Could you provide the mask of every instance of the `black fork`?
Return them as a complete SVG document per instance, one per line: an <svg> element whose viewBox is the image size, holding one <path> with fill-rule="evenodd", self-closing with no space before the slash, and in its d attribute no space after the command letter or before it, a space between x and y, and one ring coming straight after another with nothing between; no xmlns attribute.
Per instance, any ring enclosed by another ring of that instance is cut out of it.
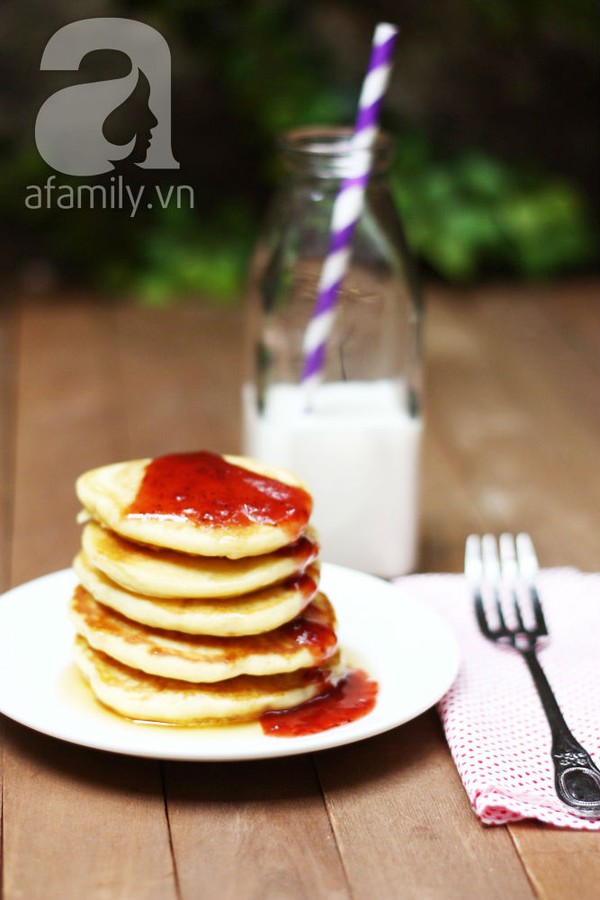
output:
<svg viewBox="0 0 600 900"><path fill-rule="evenodd" d="M518 651L526 663L532 676L551 730L552 740L551 754L555 773L555 787L558 797L578 815L584 817L600 817L600 772L589 755L572 734L565 721L549 683L537 657L538 640L549 636L539 595L534 582L538 567L535 551L530 537L525 534L518 534L516 540L509 534L501 534L499 555L495 536L488 534L481 537L471 534L467 539L465 551L465 573L473 591L476 617L481 632L491 642L508 644ZM483 598L489 595L493 598L492 606L496 622L491 625Z"/></svg>

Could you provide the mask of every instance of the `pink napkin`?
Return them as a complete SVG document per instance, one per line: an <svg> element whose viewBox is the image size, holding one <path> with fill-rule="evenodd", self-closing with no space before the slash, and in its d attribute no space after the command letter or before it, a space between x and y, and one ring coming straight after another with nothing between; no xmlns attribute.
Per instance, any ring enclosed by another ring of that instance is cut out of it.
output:
<svg viewBox="0 0 600 900"><path fill-rule="evenodd" d="M593 831L600 831L600 819L583 819L569 812L555 795L549 728L526 664L515 651L492 644L481 636L476 625L470 592L463 575L414 575L396 580L409 593L434 607L451 626L461 646L461 665L458 678L438 706L449 747L475 813L484 824L503 824L531 818L560 827ZM550 636L538 655L571 731L600 767L600 574L584 573L571 569L541 570L538 585Z"/></svg>

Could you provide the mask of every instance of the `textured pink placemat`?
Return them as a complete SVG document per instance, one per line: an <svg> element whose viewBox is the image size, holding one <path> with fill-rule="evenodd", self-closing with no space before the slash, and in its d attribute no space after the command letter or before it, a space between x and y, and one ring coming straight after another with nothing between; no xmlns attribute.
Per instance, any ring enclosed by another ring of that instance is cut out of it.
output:
<svg viewBox="0 0 600 900"><path fill-rule="evenodd" d="M397 583L414 597L421 598L439 612L453 629L461 648L461 666L457 680L438 706L449 747L475 813L484 824L503 824L529 818L560 827L596 831L600 830L600 819L583 819L569 812L555 795L549 728L526 664L515 651L490 643L481 636L476 625L470 592L463 575L418 575L399 578ZM600 767L600 574L583 573L569 568L540 571L538 586L551 639L539 651L539 658L571 731Z"/></svg>

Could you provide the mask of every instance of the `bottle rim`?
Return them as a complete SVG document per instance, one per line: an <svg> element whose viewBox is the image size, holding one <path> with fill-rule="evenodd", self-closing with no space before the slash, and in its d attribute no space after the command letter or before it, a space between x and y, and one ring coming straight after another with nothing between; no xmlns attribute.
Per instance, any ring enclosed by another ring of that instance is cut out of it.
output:
<svg viewBox="0 0 600 900"><path fill-rule="evenodd" d="M357 149L352 145L353 129L341 126L304 126L285 131L277 137L277 144L285 160L293 168L309 168L312 174L323 175L341 175L352 174L351 170L357 165L360 169L366 165L374 175L387 169L391 160L394 142L390 134L383 132L378 133L370 149Z"/></svg>

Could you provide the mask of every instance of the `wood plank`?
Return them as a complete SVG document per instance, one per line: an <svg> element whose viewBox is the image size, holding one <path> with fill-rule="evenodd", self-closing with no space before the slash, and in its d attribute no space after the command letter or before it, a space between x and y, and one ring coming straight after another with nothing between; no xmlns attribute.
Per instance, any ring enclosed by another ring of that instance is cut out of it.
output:
<svg viewBox="0 0 600 900"><path fill-rule="evenodd" d="M201 766L163 763L170 824L179 888L183 898L247 898L262 896L348 897L345 880L314 771L307 757L265 762ZM164 311L125 307L119 309L119 353L127 427L126 454L135 457L203 447L220 452L235 452L239 447L240 395L242 376L242 332L240 315L185 304L171 311L165 323Z"/></svg>
<svg viewBox="0 0 600 900"><path fill-rule="evenodd" d="M12 514L14 498L13 490L14 440L15 383L14 310L12 302L5 302L0 308L0 594L9 587L10 540L12 532ZM0 849L3 843L3 806L4 764L2 756L3 731L4 721L0 715ZM3 863L0 855L0 886L2 882Z"/></svg>
<svg viewBox="0 0 600 900"><path fill-rule="evenodd" d="M15 448L14 443L16 379L15 364L16 351L15 344L15 321L14 306L12 302L0 306L0 483L0 593L8 588L10 580L10 540L12 532L12 515L14 499L14 482L13 473Z"/></svg>
<svg viewBox="0 0 600 900"><path fill-rule="evenodd" d="M458 572L462 570L464 554L464 542L468 533L484 531L488 524L479 510L464 481L459 459L445 445L442 431L433 419L429 417L424 430L420 510L420 531L419 554L416 572Z"/></svg>
<svg viewBox="0 0 600 900"><path fill-rule="evenodd" d="M79 900L85 898L175 898L176 894L159 763L141 763L92 752L44 737L5 720L3 738L4 801L4 898L11 900L24 897L43 900ZM18 582L69 564L78 546L79 530L74 521L78 506L73 493L74 478L87 467L112 459L119 448L119 415L114 403L121 390L114 364L115 329L111 309L92 304L59 303L52 305L24 304L20 321L15 530L12 554L13 581Z"/></svg>
<svg viewBox="0 0 600 900"><path fill-rule="evenodd" d="M159 763L99 754L36 735L12 723L3 721L5 898L131 898L291 896L385 898L405 897L458 898L512 896L550 900L590 896L598 881L598 836L520 824L507 829L481 827L471 811L433 711L389 734L315 756L320 784L308 758L229 764L163 764L169 806L166 818ZM524 293L491 286L468 297L436 290L430 302L427 338L428 419L425 455L422 570L460 570L464 531L524 527L533 532L544 564L567 562L590 568L597 564L594 528L599 497L592 481L595 476L596 333L591 337L595 314L593 292L548 289ZM239 449L239 387L242 377L242 324L239 315L189 305L166 311L61 302L52 307L29 303L19 326L16 531L11 557L14 583L69 563L79 540L72 481L84 468L121 458L205 446L224 452ZM0 397L0 425L11 419L10 404ZM3 326L0 330L0 352L15 345ZM0 451L5 469L13 452Z"/></svg>
<svg viewBox="0 0 600 900"><path fill-rule="evenodd" d="M306 756L244 763L190 765L169 763L166 767L166 789L169 800L169 816L182 900L213 900L249 900L256 897L291 898L310 898L316 900L343 900L351 897L310 757Z"/></svg>
<svg viewBox="0 0 600 900"><path fill-rule="evenodd" d="M511 833L529 876L540 900L585 900L597 897L600 874L600 834L538 827L531 823L523 823L511 827Z"/></svg>
<svg viewBox="0 0 600 900"><path fill-rule="evenodd" d="M492 528L486 510L482 509L471 483L483 463L480 459L472 458L468 467L464 465L462 432L469 424L479 401L484 406L487 402L485 395L478 401L472 395L479 365L477 340L471 339L455 322L454 306L460 306L461 301L453 294L438 289L430 291L427 297L424 358L425 380L425 420L421 490L421 548L418 571L427 572L458 572L462 569L466 536L473 531L481 531Z"/></svg>
<svg viewBox="0 0 600 900"><path fill-rule="evenodd" d="M158 455L171 452L206 449L216 452L239 452L241 445L241 422L240 389L243 377L242 320L239 311L225 311L188 302L169 310L156 310L125 305L118 308L119 359L122 372L122 418L126 433L126 452L133 457Z"/></svg>
<svg viewBox="0 0 600 900"><path fill-rule="evenodd" d="M557 288L539 299L529 294L513 297L499 290L487 290L478 306L477 316L481 315L486 331L500 339L502 350L497 363L503 365L507 375L524 380L536 398L552 396L556 406L555 414L573 424L577 420L588 427L596 422L597 402L597 380L599 372L597 348L591 344L587 330L591 312L596 312L597 298L590 293L569 296L569 318L565 319L564 299L561 290ZM597 338L598 317L596 313L595 324L592 334ZM593 444L594 433L590 431L589 435Z"/></svg>
<svg viewBox="0 0 600 900"><path fill-rule="evenodd" d="M506 830L482 827L471 810L447 748L435 713L431 712L386 734L353 746L322 752L315 759L335 835L342 855L353 898L357 900L392 900L400 896L405 900L421 900L425 897L449 900L474 900L511 897L520 900L534 896Z"/></svg>
<svg viewBox="0 0 600 900"><path fill-rule="evenodd" d="M497 369L503 366L503 382L515 408L519 402L528 412L527 427L519 436L518 452L512 453L520 467L514 490L519 493L519 508L516 519L524 521L523 527L534 532L543 565L570 564L593 569L597 568L597 511L600 504L600 484L597 479L596 384L589 362L573 349L540 313L541 307L521 303L524 322L530 330L530 338L520 340L515 328L515 317L505 316L507 303L496 303L489 297L483 313L490 329L484 335L483 342ZM501 317L514 327L505 331L501 345L494 340ZM559 510L560 519L557 523L554 516Z"/></svg>
<svg viewBox="0 0 600 900"><path fill-rule="evenodd" d="M586 568L596 568L595 527L598 489L595 477L595 429L584 415L573 416L570 388L558 369L546 360L547 339L540 336L540 318L532 305L515 303L515 297L504 297L502 304L483 293L464 301L456 296L437 295L430 305L430 336L428 346L428 385L427 416L433 424L435 438L452 464L454 477L468 493L487 530L531 530L545 565L571 564ZM592 379L589 366L572 353L573 379L585 385L580 394L589 396ZM457 512L438 504L439 514L445 522ZM560 509L560 528L552 513ZM505 307L514 306L509 316Z"/></svg>
<svg viewBox="0 0 600 900"><path fill-rule="evenodd" d="M37 734L8 721L5 725L5 774L4 897L8 900L25 897L29 900L97 900L138 900L169 900L177 897L158 767L156 762L111 755L68 745Z"/></svg>
<svg viewBox="0 0 600 900"><path fill-rule="evenodd" d="M597 569L597 512L599 500L596 476L597 444L596 417L597 389L596 333L589 327L598 315L595 292L565 293L561 286L541 294L490 288L465 298L445 294L434 296L430 310L433 319L429 352L430 380L433 384L432 440L437 452L432 478L431 525L454 540L468 508L478 508L483 528L495 531L525 528L533 533L542 565L570 564ZM600 875L597 835L560 832L534 825L520 825L509 828L538 896L551 899L592 896ZM439 484L443 475L457 479L448 489ZM456 552L453 562L459 572L462 560ZM441 495L449 506L437 503Z"/></svg>
<svg viewBox="0 0 600 900"><path fill-rule="evenodd" d="M31 303L23 306L19 327L18 394L18 417L16 439L16 480L17 490L12 561L12 581L19 583L52 570L69 566L78 546L80 529L75 521L79 506L74 493L75 478L84 470L112 458L115 452L119 428L113 402L119 390L112 361L110 308L96 303L57 303L48 305Z"/></svg>
<svg viewBox="0 0 600 900"><path fill-rule="evenodd" d="M561 339L569 344L597 378L599 363L597 351L598 335L600 323L600 296L598 280L596 279L569 280L561 284L554 284L550 290L546 286L542 286L536 291L528 290L528 294L543 314L552 322L557 333L561 334Z"/></svg>

